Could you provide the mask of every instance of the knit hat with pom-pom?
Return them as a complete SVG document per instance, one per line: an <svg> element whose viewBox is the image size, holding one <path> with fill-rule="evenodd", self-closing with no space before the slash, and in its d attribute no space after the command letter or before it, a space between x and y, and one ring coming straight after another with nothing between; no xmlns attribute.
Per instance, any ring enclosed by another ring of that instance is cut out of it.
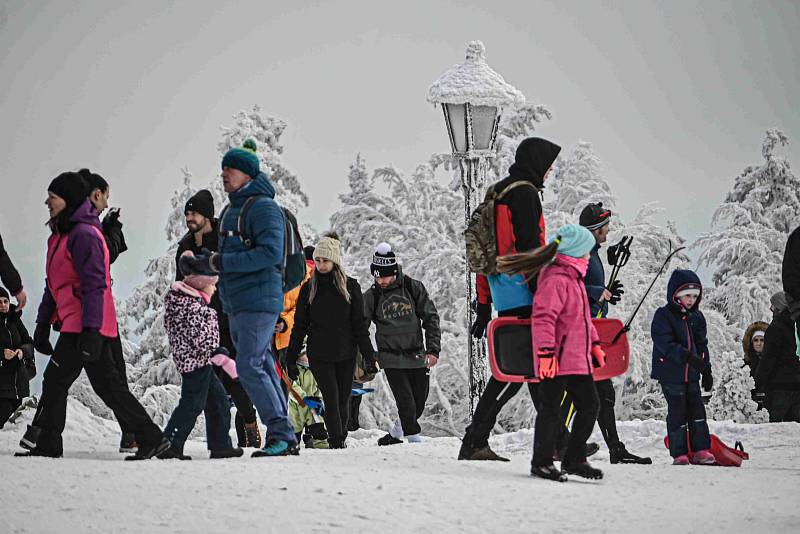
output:
<svg viewBox="0 0 800 534"><path fill-rule="evenodd" d="M221 166L223 170L227 167L239 170L254 179L260 172L260 162L256 151L257 145L253 139L247 139L241 147L232 148L225 154L222 160Z"/></svg>
<svg viewBox="0 0 800 534"><path fill-rule="evenodd" d="M383 242L377 245L370 268L371 272L375 278L394 276L398 275L398 266L395 254L388 243Z"/></svg>

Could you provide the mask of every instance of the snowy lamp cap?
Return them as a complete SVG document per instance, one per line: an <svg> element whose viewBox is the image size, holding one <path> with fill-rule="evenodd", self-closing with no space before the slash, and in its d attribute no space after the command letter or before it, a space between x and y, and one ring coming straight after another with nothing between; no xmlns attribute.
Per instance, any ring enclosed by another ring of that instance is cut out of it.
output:
<svg viewBox="0 0 800 534"><path fill-rule="evenodd" d="M429 87L427 101L433 104L464 104L468 103L475 106L487 106L504 107L512 105L521 105L525 103L525 97L521 92L504 80L502 76L489 67L486 62L484 45L479 39L468 43L466 51L466 59L464 63L455 65L447 71Z"/></svg>

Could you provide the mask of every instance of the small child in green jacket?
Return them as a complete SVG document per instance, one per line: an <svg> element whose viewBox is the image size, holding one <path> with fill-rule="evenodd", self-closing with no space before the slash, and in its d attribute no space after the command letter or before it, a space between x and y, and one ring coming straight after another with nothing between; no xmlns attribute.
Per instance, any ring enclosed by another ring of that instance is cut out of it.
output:
<svg viewBox="0 0 800 534"><path fill-rule="evenodd" d="M322 416L309 406L302 406L298 399L304 399L309 396L321 402L322 396L315 379L310 369L306 352L302 351L297 360L297 366L299 373L298 377L293 383L288 405L289 418L294 428L298 444L305 428L305 434L302 438L307 448L328 449L328 436Z"/></svg>

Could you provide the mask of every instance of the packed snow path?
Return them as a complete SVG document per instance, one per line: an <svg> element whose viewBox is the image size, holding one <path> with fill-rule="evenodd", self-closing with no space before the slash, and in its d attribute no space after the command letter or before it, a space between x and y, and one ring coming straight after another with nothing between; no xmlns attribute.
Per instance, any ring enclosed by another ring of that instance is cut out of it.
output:
<svg viewBox="0 0 800 534"><path fill-rule="evenodd" d="M492 447L513 459L510 463L456 461L458 438L431 438L422 443L377 448L375 441L382 433L375 430L355 432L345 451L303 450L299 457L221 460L209 461L202 441L189 442L185 451L195 458L190 462L170 461L125 462L114 452L118 443L117 425L91 416L85 408L70 401L63 459L13 458L26 421L0 430L0 470L4 479L4 501L0 533L143 532L355 532L725 532L800 532L800 509L796 491L800 484L800 424L741 425L711 422L712 431L730 444L740 439L753 458L741 468L672 466L663 444L663 421L620 422L621 437L633 452L654 456L653 466L609 465L605 446L592 460L607 476L600 482L572 478L564 484L531 478L528 474L532 432L524 431L492 438Z"/></svg>

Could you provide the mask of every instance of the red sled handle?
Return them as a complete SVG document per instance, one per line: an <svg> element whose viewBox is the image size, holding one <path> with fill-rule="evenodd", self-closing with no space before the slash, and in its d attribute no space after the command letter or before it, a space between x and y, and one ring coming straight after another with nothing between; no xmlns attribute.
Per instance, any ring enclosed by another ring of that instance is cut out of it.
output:
<svg viewBox="0 0 800 534"><path fill-rule="evenodd" d="M489 360L492 373L495 379L505 382L540 382L534 371L533 349L530 318L500 317L491 321L488 327ZM606 366L594 370L593 377L596 382L625 374L629 366L630 356L630 349L626 333L619 334L625 327L619 319L591 319L600 338L600 344L606 354Z"/></svg>

